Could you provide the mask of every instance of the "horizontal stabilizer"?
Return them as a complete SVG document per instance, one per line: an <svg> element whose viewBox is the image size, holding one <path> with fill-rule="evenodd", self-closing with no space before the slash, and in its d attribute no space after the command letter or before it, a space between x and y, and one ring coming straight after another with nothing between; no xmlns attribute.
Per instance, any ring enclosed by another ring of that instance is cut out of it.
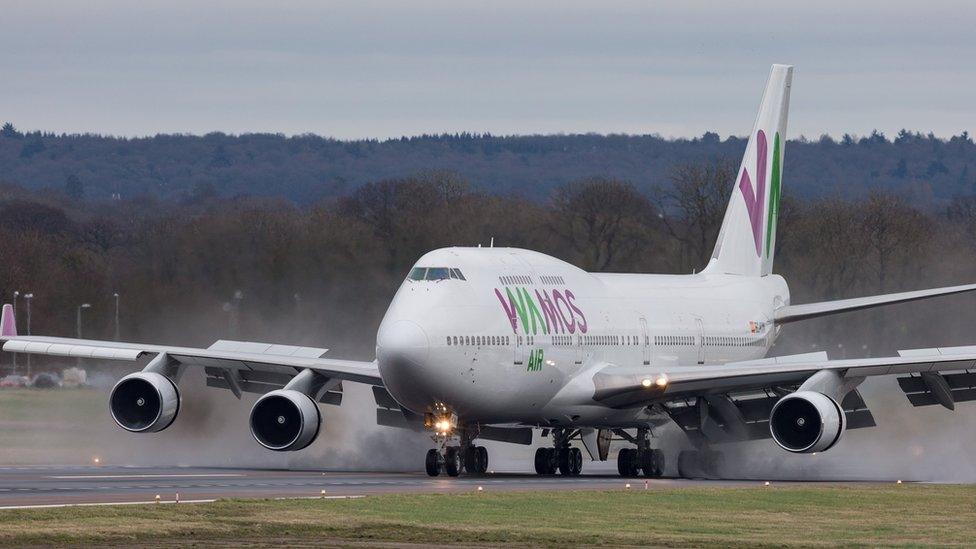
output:
<svg viewBox="0 0 976 549"><path fill-rule="evenodd" d="M775 312L775 322L781 324L823 316L892 304L960 293L976 290L976 284L963 285L864 297L797 305L792 305L781 308Z"/></svg>

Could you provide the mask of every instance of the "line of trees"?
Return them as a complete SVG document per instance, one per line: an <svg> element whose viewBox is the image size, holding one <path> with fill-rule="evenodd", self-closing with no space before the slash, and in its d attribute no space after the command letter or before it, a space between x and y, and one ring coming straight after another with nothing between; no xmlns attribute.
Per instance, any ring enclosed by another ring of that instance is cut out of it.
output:
<svg viewBox="0 0 976 549"><path fill-rule="evenodd" d="M553 191L580 178L593 175L629 181L644 195L668 181L676 169L718 158L740 159L747 141L739 137L720 138L711 131L696 139L666 139L656 135L556 135L498 136L475 134L427 135L400 139L344 141L312 135L242 134L172 135L126 138L88 134L74 135L19 131L9 122L0 129L0 173L5 181L31 189L57 189L76 199L133 198L142 196L176 202L214 195L229 197L240 195L283 197L302 206L345 195L369 182L396 178L430 169L447 170L460 174L473 190L500 195L516 193L537 201L548 201ZM947 139L903 130L891 139L876 131L870 135L794 139L788 143L789 189L793 196L807 198L838 196L848 199L864 198L873 188L884 188L909 197L925 207L946 207L955 196L972 194L976 188L976 146L967 132Z"/></svg>

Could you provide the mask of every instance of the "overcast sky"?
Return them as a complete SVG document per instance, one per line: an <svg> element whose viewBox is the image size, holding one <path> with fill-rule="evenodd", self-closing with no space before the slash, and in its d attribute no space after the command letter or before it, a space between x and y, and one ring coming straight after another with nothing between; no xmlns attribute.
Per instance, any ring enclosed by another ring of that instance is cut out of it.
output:
<svg viewBox="0 0 976 549"><path fill-rule="evenodd" d="M707 130L742 136L750 129L770 63L795 64L790 135L866 133L876 127L890 135L903 127L946 136L976 127L976 2L823 0L813 2L690 2L399 1L297 2L237 0L224 2L72 1L4 0L0 12L0 117L23 129L132 135L179 132L255 132L312 133L343 138L393 136L462 131L503 134L600 132L657 133L666 136L696 136Z"/></svg>

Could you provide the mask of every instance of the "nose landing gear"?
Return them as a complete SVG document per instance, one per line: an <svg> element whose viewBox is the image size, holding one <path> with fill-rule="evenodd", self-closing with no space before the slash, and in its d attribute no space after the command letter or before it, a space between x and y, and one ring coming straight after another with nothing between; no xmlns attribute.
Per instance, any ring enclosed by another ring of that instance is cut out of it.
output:
<svg viewBox="0 0 976 549"><path fill-rule="evenodd" d="M468 436L468 430L461 432L459 445L447 445L449 438L444 435L440 449L435 448L428 450L425 461L425 470L429 476L438 476L443 470L448 476L457 477L463 472L473 475L485 475L488 470L488 453L486 447L473 445L473 437Z"/></svg>

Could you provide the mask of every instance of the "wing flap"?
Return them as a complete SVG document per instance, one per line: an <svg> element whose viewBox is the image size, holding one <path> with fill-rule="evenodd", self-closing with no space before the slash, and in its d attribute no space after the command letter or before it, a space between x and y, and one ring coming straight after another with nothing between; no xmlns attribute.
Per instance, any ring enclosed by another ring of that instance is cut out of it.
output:
<svg viewBox="0 0 976 549"><path fill-rule="evenodd" d="M32 354L39 354L80 358L87 358L135 361L144 353L137 349L123 349L108 347L37 342L14 340L9 340L3 344L3 350L9 352Z"/></svg>
<svg viewBox="0 0 976 549"><path fill-rule="evenodd" d="M929 349L902 351L900 356L838 360L810 360L771 362L765 360L730 363L720 366L679 367L675 366L661 368L608 366L593 374L593 400L615 408L636 407L674 399L751 390L767 390L771 388L797 386L814 373L821 370L835 370L849 378L897 374L913 374L967 371L962 374L943 375L949 382L954 397L968 398L968 393L961 392L976 387L976 375L965 370L976 369L976 347L966 347ZM668 380L664 387L653 382L660 378Z"/></svg>

